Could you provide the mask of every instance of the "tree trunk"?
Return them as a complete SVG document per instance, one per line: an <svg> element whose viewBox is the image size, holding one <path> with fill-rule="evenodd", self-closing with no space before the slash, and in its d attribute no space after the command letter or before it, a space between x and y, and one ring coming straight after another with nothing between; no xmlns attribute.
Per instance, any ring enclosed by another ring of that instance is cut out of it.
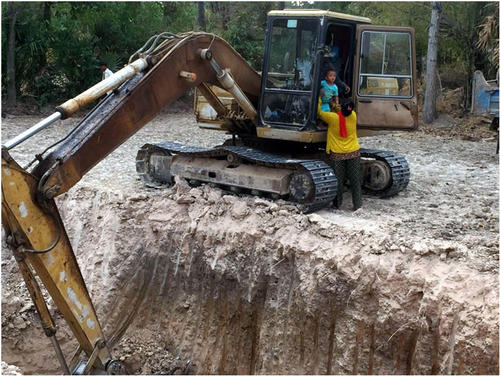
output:
<svg viewBox="0 0 500 376"><path fill-rule="evenodd" d="M472 100L472 84L474 73L477 67L481 66L481 54L477 46L477 37L475 33L471 35L468 35L466 41L464 41L465 45L464 50L470 52L466 54L467 68L465 87L462 105L464 109L470 109L471 104ZM476 6L470 6L468 16L473 20L481 20L481 11L480 4L473 4ZM473 29L477 29L477 25L476 27Z"/></svg>
<svg viewBox="0 0 500 376"><path fill-rule="evenodd" d="M229 16L230 4L229 2L221 2L221 7L220 7L222 15L222 27L223 31L227 31L228 29L228 25L230 18Z"/></svg>
<svg viewBox="0 0 500 376"><path fill-rule="evenodd" d="M440 2L431 2L432 11L429 31L426 68L426 85L424 98L423 119L424 123L430 123L437 118L436 103L436 80L437 64L438 42L439 23L442 9Z"/></svg>
<svg viewBox="0 0 500 376"><path fill-rule="evenodd" d="M282 10L284 10L286 7L286 2L284 1L279 1L277 4L277 9Z"/></svg>
<svg viewBox="0 0 500 376"><path fill-rule="evenodd" d="M177 6L176 2L167 1L163 1L163 23L166 30L168 30L170 17L176 13L177 11Z"/></svg>
<svg viewBox="0 0 500 376"><path fill-rule="evenodd" d="M44 2L43 5L43 18L45 22L50 22L51 7L52 3L50 2Z"/></svg>
<svg viewBox="0 0 500 376"><path fill-rule="evenodd" d="M213 2L209 2L212 13L217 15L220 20L222 31L227 31L228 27L229 17L229 6L230 2L219 2L215 1Z"/></svg>
<svg viewBox="0 0 500 376"><path fill-rule="evenodd" d="M50 33L50 29L51 9L52 3L50 2L44 2L42 6L43 8L43 24L44 31L48 36ZM39 61L40 73L47 65L46 48L42 48L42 50L40 53L39 57Z"/></svg>
<svg viewBox="0 0 500 376"><path fill-rule="evenodd" d="M11 106L15 106L17 101L16 94L15 64L15 27L17 16L17 10L15 7L13 2L9 2L8 8L9 30L8 40L7 61L7 76L8 80L7 89L7 105Z"/></svg>
<svg viewBox="0 0 500 376"><path fill-rule="evenodd" d="M200 30L205 31L206 31L206 27L205 10L205 6L204 2L200 1L199 3L198 1L198 24L200 28Z"/></svg>

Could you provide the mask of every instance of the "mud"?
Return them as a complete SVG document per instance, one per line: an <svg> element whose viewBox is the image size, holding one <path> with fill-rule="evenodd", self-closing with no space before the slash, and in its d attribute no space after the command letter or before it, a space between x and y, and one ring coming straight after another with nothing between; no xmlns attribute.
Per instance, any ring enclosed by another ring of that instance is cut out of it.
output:
<svg viewBox="0 0 500 376"><path fill-rule="evenodd" d="M56 200L108 340L114 343L113 354L125 362L130 372L138 374L174 373L275 373L288 374L417 373L498 374L498 157L486 125L476 124L484 133L475 143L457 135L457 127L466 127L466 118L449 125L451 137L424 129L415 133L394 133L361 139L362 147L396 150L408 157L413 174L408 189L388 201L365 197L362 210L352 213L349 193L340 211L324 210L306 216L284 201L272 202L261 198L229 195L219 189L207 187L191 188L182 181L162 191L144 188L134 175L134 155L142 143L167 139L204 146L214 145L225 138L222 134L195 129L193 117L180 110L161 115L87 174L73 189ZM26 373L59 373L53 350L42 332L9 250L2 248L2 360ZM11 154L23 163L38 150L64 135L74 123L70 120L49 130L36 145L31 139ZM38 119L21 117L4 120L1 135L8 138ZM55 307L51 307L60 328L58 334L65 354L71 354L76 345ZM123 336L117 329L126 326Z"/></svg>

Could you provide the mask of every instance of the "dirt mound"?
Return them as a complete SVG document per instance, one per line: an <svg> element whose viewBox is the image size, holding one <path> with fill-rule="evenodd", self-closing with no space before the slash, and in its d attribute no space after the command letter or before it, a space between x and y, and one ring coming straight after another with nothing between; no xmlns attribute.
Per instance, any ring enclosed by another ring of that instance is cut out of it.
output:
<svg viewBox="0 0 500 376"><path fill-rule="evenodd" d="M464 90L462 86L458 88L453 90L445 90L439 95L437 99L436 108L437 112L443 114L447 114L455 118L459 118L464 114L463 103Z"/></svg>
<svg viewBox="0 0 500 376"><path fill-rule="evenodd" d="M491 129L491 125L492 119L487 117L468 115L466 115L459 119L454 118L446 114L442 114L431 124L424 124L420 127L422 132L436 136L449 137L462 140L478 142L488 142L495 141L498 136L498 132Z"/></svg>

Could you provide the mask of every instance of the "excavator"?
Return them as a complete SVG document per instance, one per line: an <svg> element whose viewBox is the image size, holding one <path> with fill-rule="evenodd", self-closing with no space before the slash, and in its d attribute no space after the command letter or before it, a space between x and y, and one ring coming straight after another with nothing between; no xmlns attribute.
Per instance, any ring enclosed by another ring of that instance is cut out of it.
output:
<svg viewBox="0 0 500 376"><path fill-rule="evenodd" d="M306 211L314 211L329 205L337 193L335 175L325 160L326 126L316 117L321 63L330 56L334 44L341 62L339 75L352 90L349 94L356 104L359 132L382 130L410 131L417 127L414 29L372 25L368 18L320 10L281 10L268 13L262 72L257 72L224 40L212 34L201 32L178 34L164 33L150 38L142 48L132 55L127 65L110 77L57 107L53 114L16 137L2 144L2 221L6 241L13 254L41 320L43 330L52 342L63 374L121 374L126 372L123 364L111 355L111 346L104 335L54 199L70 189L93 167L172 102L191 89L195 89L195 113L201 128L225 132L231 136L224 144L213 148L204 148L167 141L143 146L137 153L136 170L146 185L156 187L171 183L176 176L186 179L190 184L210 183L232 191L280 198L297 203ZM384 197L395 195L407 186L409 179L409 165L404 157L391 151L362 149L363 186L369 193ZM21 167L9 154L12 149L56 121L63 120L100 98L99 102L65 138L35 156L30 169ZM70 328L79 345L69 362L65 359L56 337L56 325L47 307L40 280Z"/></svg>

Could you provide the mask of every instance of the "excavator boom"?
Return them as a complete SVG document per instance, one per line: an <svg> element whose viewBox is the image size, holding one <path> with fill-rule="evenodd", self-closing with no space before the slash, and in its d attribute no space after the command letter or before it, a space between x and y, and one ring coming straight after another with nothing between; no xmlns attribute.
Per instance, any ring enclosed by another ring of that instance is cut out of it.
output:
<svg viewBox="0 0 500 376"><path fill-rule="evenodd" d="M64 373L87 373L91 370L105 370L109 373L123 373L120 363L112 358L93 305L53 198L69 190L94 166L141 128L165 107L192 87L201 86L204 91L209 85L221 85L234 92L248 108L250 112L259 95L260 77L225 41L211 34L201 33L189 33L178 36L171 35L154 49L106 80L56 108L57 112L28 131L2 145L2 222L15 257L40 316L45 333L51 338ZM113 94L106 96L80 123L69 135L55 145L30 173L18 165L9 154L9 150L54 121L68 117L112 88ZM56 328L50 315L34 274L39 277L74 334L80 346L68 366L55 338ZM230 74L219 66L232 68ZM82 363L81 352L86 358Z"/></svg>
<svg viewBox="0 0 500 376"><path fill-rule="evenodd" d="M151 68L139 74L119 87L114 94L107 97L79 124L69 137L65 139L34 168L33 174L41 179L45 174L42 190L52 197L64 193L77 183L89 170L153 118L164 108L182 95L192 87L207 83L215 85L220 85L216 72L208 62L201 57L201 51L208 48L221 66L230 67L232 76L250 101L256 103L260 88L260 77L237 52L222 39L210 34L202 33L191 33L170 39L165 44L158 47L159 52L150 54L147 60L152 64ZM180 72L190 72L194 80L185 79Z"/></svg>

